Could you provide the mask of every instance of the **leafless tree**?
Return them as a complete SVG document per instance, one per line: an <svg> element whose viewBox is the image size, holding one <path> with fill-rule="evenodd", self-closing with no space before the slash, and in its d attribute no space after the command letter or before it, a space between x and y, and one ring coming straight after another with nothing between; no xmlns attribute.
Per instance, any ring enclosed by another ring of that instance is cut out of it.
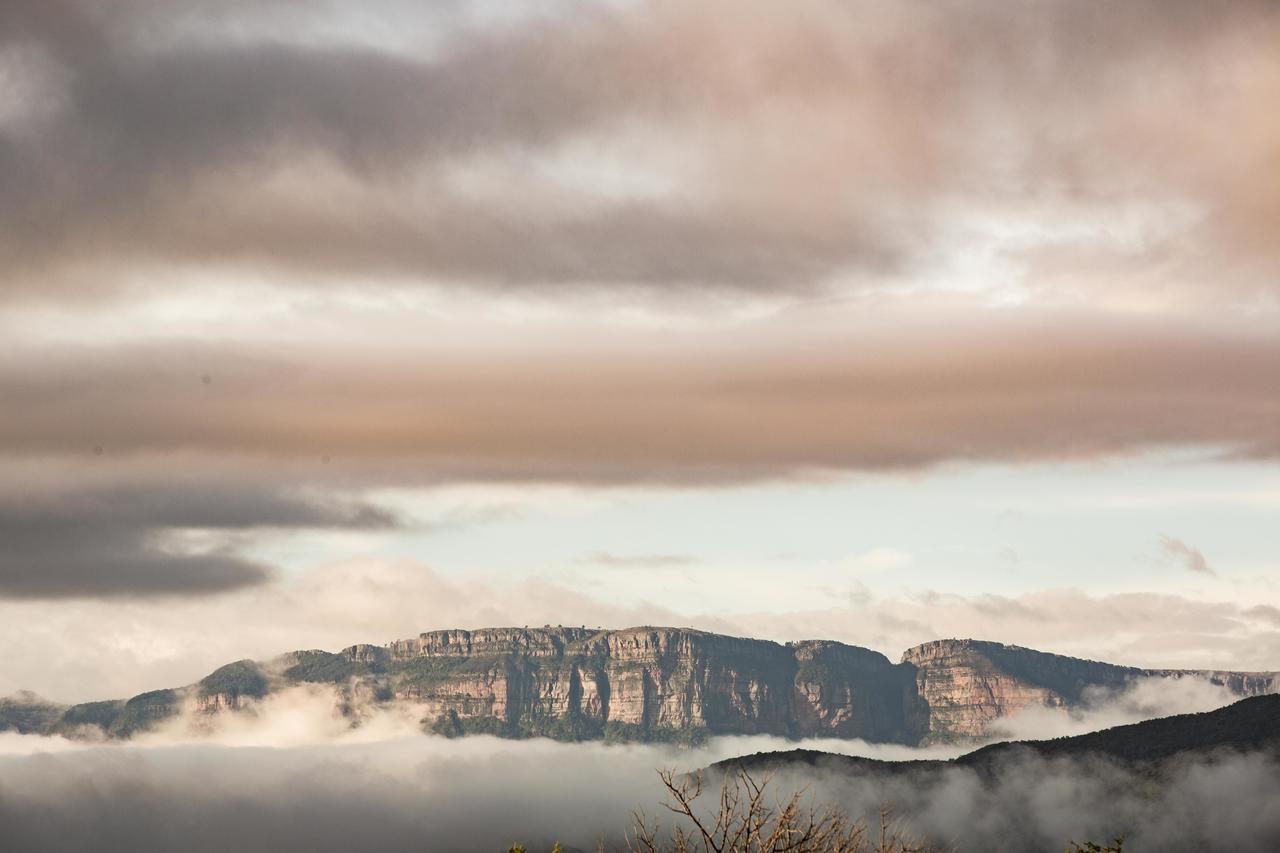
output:
<svg viewBox="0 0 1280 853"><path fill-rule="evenodd" d="M625 837L631 853L820 853L926 853L930 849L903 834L893 824L888 810L881 810L878 836L868 830L866 823L833 806L813 807L806 805L803 791L791 794L785 801L771 797L769 776L758 780L743 767L726 776L714 807L705 810L698 801L705 793L702 773L679 776L668 770L658 772L669 799L663 806L678 817L670 835L662 835L657 821L651 824L642 810L633 813L633 828Z"/></svg>

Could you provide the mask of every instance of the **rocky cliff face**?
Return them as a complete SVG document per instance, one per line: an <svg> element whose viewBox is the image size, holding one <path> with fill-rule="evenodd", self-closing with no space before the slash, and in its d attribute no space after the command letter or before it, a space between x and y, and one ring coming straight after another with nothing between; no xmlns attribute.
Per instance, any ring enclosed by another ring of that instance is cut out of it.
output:
<svg viewBox="0 0 1280 853"><path fill-rule="evenodd" d="M609 632L546 628L432 632L372 652L366 647L352 647L341 654L350 662L367 668L361 676L384 679L396 698L424 703L428 714L462 721L489 718L481 730L490 730L499 724L536 733L553 733L567 726L588 736L607 733L634 735L702 731L788 734L792 726L791 707L796 661L786 646L679 629L643 628Z"/></svg>
<svg viewBox="0 0 1280 853"><path fill-rule="evenodd" d="M1249 696L1275 692L1280 683L1276 673L1247 673L1182 670L1146 670L1056 655L999 643L971 640L943 640L922 644L903 653L902 664L914 668L917 692L928 721L924 728L926 742L982 738L989 730L991 723L1029 707L1078 707L1093 694L1097 695L1119 690L1141 678L1200 678L1228 688L1234 695Z"/></svg>
<svg viewBox="0 0 1280 853"><path fill-rule="evenodd" d="M545 628L434 632L383 647L353 646L342 653L347 661L368 667L364 677L384 678L397 698L424 702L429 717L448 718L461 731L504 731L557 736L642 738L755 733L795 737L840 737L909 744L982 738L994 721L1029 707L1078 707L1090 690L1114 691L1142 677L1199 677L1222 684L1240 696L1271 692L1278 682L1274 674L1139 669L1065 657L997 643L969 640L938 640L908 650L898 665L874 651L829 641L808 641L784 645L684 629L648 628L595 632L583 629Z"/></svg>
<svg viewBox="0 0 1280 853"><path fill-rule="evenodd" d="M998 644L971 641L949 640L927 643L909 650L903 654L903 664L914 668L917 693L928 720L925 730L929 740L945 740L982 737L993 721L1030 707L1062 707L1078 703L1085 685L1121 686L1124 682L1141 676L1140 671L1005 647Z"/></svg>
<svg viewBox="0 0 1280 853"><path fill-rule="evenodd" d="M911 667L893 664L880 653L831 641L806 641L789 646L797 663L792 702L793 729L800 734L864 739L877 742L915 743L927 732L927 717L917 694L914 672Z"/></svg>
<svg viewBox="0 0 1280 853"><path fill-rule="evenodd" d="M1075 707L1094 690L1114 690L1142 677L1199 677L1224 685L1240 697L1277 691L1277 674L1135 669L975 640L940 640L911 648L896 665L878 652L830 641L808 641L784 645L684 629L644 627L615 631L547 627L437 631L382 646L361 644L337 652L294 651L264 665L244 660L222 667L196 685L174 691L156 691L130 700L72 706L47 728L62 731L96 725L109 735L126 736L185 707L198 713L233 712L287 685L305 682L334 684L353 703L413 702L424 710L424 727L448 735L478 733L570 739L691 740L710 734L769 734L790 737L838 737L910 744L981 738L994 721L1029 707Z"/></svg>

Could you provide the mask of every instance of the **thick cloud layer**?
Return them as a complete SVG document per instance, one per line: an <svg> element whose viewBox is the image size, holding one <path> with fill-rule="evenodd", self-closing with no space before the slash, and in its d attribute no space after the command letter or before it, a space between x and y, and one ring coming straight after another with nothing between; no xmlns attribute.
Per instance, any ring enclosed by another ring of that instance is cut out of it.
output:
<svg viewBox="0 0 1280 853"><path fill-rule="evenodd" d="M319 479L319 462L327 456L366 485L467 480L718 483L829 472L917 468L955 459L1010 462L1099 456L1165 446L1203 445L1253 457L1273 457L1280 448L1280 342L1264 332L1174 329L1160 324L1099 324L1086 334L1049 318L1015 323L910 323L799 335L765 324L750 345L738 336L640 335L484 350L460 345L331 354L302 347L258 353L212 348L153 348L17 353L0 372L0 392L15 404L0 417L0 437L7 455L68 455L91 460L94 449L126 462L153 453L192 453L298 463ZM211 385L196 379L209 368L218 376Z"/></svg>
<svg viewBox="0 0 1280 853"><path fill-rule="evenodd" d="M262 527L348 527L374 522L315 508L373 488L476 481L715 485L875 470L918 470L943 463L1076 459L1186 445L1271 461L1280 449L1280 349L1273 330L1280 195L1270 173L1280 129L1269 106L1280 99L1279 12L1271 2L1018 3L799 2L783 12L768 2L554 3L535 12L491 4L297 2L9 0L0 7L0 253L6 272L0 322L15 338L0 368L0 477L58 493L35 508L0 504L0 528L15 546L0 561L0 597L209 593L263 582L271 567L245 555ZM594 305L680 308L697 298L774 322L717 325L704 309L622 334L589 330ZM458 320L447 307L480 291L504 317L589 305L555 334L494 345L511 327ZM181 471L184 492L212 495L179 525L120 509L158 505L136 491ZM222 526L212 505L228 494L291 514L316 510L310 520ZM939 294L968 290L980 311L960 317ZM203 323L217 293L235 316ZM180 528L205 532L195 551ZM108 513L97 495L124 495ZM268 329L250 344L236 332Z"/></svg>
<svg viewBox="0 0 1280 853"><path fill-rule="evenodd" d="M1032 290L1251 292L1273 287L1278 260L1272 240L1280 199L1267 171L1280 130L1271 116L1280 74L1273 48L1280 17L1272 2L1084 4L1050 0L1018 4L945 2L919 8L884 2L794 4L784 13L769 3L572 4L570 13L508 18L506 26L453 26L444 45L423 37L396 46L365 37L330 4L134 3L106 8L83 0L21 0L4 5L2 66L15 96L0 130L0 186L7 200L0 254L12 271L10 287L44 295L61 270L81 293L138 280L130 269L167 264L252 264L310 282L353 273L507 286L628 284L810 290L831 280L930 267L947 246L1020 232L998 250L1028 268ZM363 29L428 31L449 13L405 17L405 4L370 4ZM307 37L329 18L328 38Z"/></svg>

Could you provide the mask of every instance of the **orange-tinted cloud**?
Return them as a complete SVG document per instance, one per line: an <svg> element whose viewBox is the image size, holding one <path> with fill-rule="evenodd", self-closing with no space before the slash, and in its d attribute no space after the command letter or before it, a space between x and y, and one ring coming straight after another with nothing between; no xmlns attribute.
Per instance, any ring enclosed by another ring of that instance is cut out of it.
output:
<svg viewBox="0 0 1280 853"><path fill-rule="evenodd" d="M0 443L9 459L76 459L80 468L163 470L163 458L189 458L192 471L206 470L200 459L252 471L271 464L286 481L425 484L474 480L541 480L590 483L718 483L866 470L913 469L956 460L1007 462L1079 458L1189 445L1263 458L1280 450L1280 343L1272 335L1078 321L1062 321L914 324L801 334L767 327L720 336L639 335L492 349L426 345L389 351L261 350L168 347L35 353L15 351L0 373L0 393L8 404L0 420Z"/></svg>

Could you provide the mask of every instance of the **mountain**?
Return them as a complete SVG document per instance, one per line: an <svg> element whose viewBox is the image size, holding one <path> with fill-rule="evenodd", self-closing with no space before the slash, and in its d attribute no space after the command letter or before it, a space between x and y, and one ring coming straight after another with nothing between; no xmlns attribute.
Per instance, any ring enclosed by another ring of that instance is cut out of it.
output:
<svg viewBox="0 0 1280 853"><path fill-rule="evenodd" d="M1162 718L1056 740L995 743L950 760L883 761L811 750L792 750L741 756L706 767L703 780L712 792L726 783L742 785L735 772L742 769L757 783L767 782L776 796L799 790L818 803L829 802L872 825L885 812L901 817L912 834L928 848L977 853L1104 849L1090 844L1068 846L1068 839L1123 840L1123 850L1198 853L1229 850L1235 853L1273 853L1280 848L1280 825L1275 808L1280 799L1280 694L1246 698L1215 711Z"/></svg>
<svg viewBox="0 0 1280 853"><path fill-rule="evenodd" d="M0 697L0 731L14 731L20 734L40 733L48 731L60 721L67 709L45 701L29 691L21 691L12 697Z"/></svg>
<svg viewBox="0 0 1280 853"><path fill-rule="evenodd" d="M951 760L884 761L812 750L795 750L761 753L733 758L711 765L715 772L741 768L753 773L816 766L853 774L923 774L951 767L968 767L982 774L993 772L1005 762L1031 755L1051 759L1103 757L1125 765L1144 765L1153 770L1166 760L1222 750L1280 752L1280 694L1250 697L1213 711L1160 718L1075 736L1036 741L1010 741L988 745Z"/></svg>
<svg viewBox="0 0 1280 853"><path fill-rule="evenodd" d="M349 709L384 703L418 703L425 711L424 728L451 736L474 733L580 739L691 741L717 734L768 734L792 737L843 737L911 745L983 738L992 722L1027 707L1079 707L1090 689L1116 690L1141 678L1200 678L1225 686L1241 697L1276 691L1278 674L1180 670L1146 670L1060 656L992 642L972 640L939 640L908 649L896 665L879 652L822 639L782 644L678 628L591 629L542 627L436 631L385 645L355 645L337 653L315 650L291 652L267 662L239 661L220 668L197 684L62 708L24 696L0 702L0 729L70 734L97 733L124 738L181 711L211 713L238 710L271 693L301 683L333 684Z"/></svg>

